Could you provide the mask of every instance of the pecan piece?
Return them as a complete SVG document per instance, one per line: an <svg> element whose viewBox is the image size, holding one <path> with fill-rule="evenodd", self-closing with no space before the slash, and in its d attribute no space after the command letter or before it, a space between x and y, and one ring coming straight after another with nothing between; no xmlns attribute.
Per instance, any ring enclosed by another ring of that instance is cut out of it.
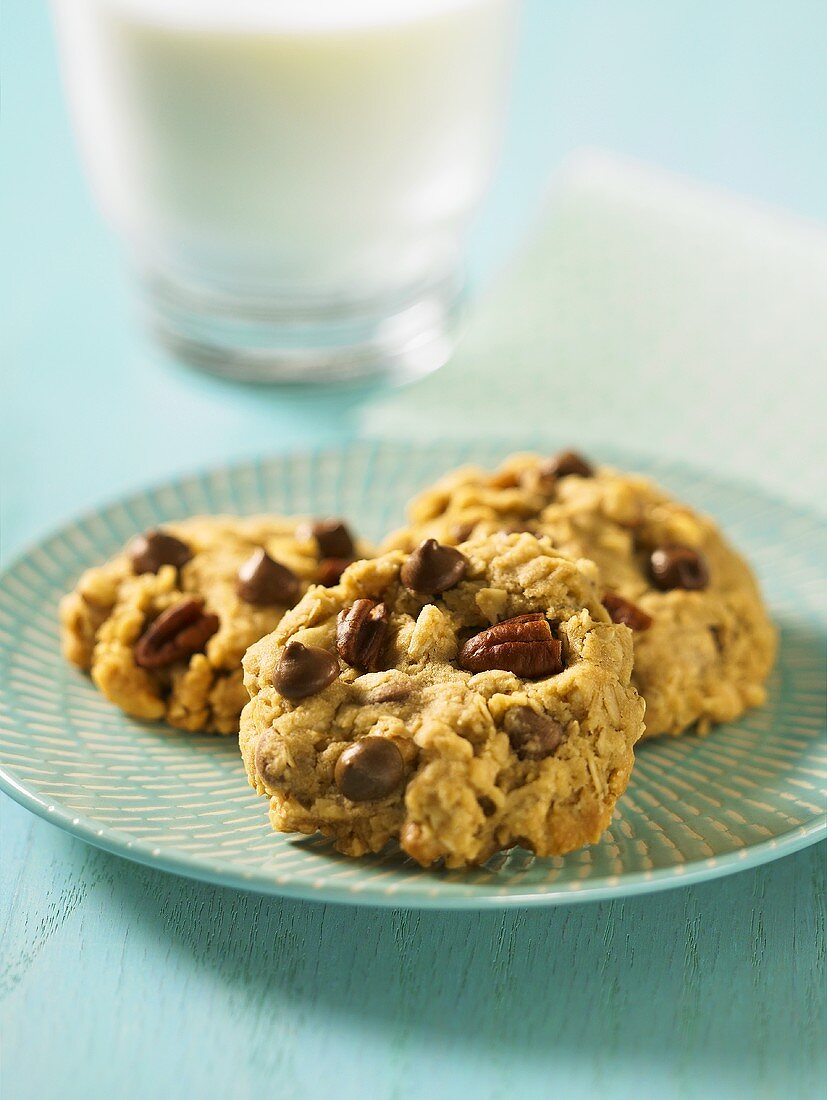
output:
<svg viewBox="0 0 827 1100"><path fill-rule="evenodd" d="M382 650L388 627L388 613L384 604L367 598L358 599L348 608L341 611L338 617L336 647L341 658L352 667L367 671L374 671L378 669Z"/></svg>
<svg viewBox="0 0 827 1100"><path fill-rule="evenodd" d="M205 612L203 600L198 599L187 599L163 612L149 627L135 644L133 651L135 661L140 667L151 670L166 667L203 649L207 641L219 628L219 619L217 615Z"/></svg>
<svg viewBox="0 0 827 1100"><path fill-rule="evenodd" d="M652 626L653 618L635 604L615 593L609 592L603 596L602 601L612 620L616 624L625 625L635 631L643 631Z"/></svg>
<svg viewBox="0 0 827 1100"><path fill-rule="evenodd" d="M505 620L475 635L464 644L459 655L459 666L473 673L496 669L509 671L522 678L542 678L562 672L563 667L561 642L553 637L549 622L542 613L529 613Z"/></svg>

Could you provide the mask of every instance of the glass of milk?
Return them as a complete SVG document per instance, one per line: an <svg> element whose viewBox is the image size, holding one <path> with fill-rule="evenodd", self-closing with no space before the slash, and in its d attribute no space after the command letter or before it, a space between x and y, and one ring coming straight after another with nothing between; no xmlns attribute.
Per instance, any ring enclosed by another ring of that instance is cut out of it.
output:
<svg viewBox="0 0 827 1100"><path fill-rule="evenodd" d="M463 246L468 224L487 186L499 137L519 0L52 0L69 99L91 181L104 212L126 244L150 322L165 344L189 360L239 379L301 381L350 378L383 372L412 377L442 365L452 348L461 301Z"/></svg>

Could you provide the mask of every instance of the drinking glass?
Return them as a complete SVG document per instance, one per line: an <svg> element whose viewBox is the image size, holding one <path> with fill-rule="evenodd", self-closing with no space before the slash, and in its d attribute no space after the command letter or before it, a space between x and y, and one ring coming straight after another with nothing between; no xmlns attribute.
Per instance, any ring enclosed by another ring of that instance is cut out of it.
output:
<svg viewBox="0 0 827 1100"><path fill-rule="evenodd" d="M52 0L65 81L79 143L99 205L123 242L151 328L166 346L190 361L235 378L310 382L383 373L409 378L443 364L453 346L462 299L464 244L470 221L486 189L500 135L518 12L515 0Z"/></svg>

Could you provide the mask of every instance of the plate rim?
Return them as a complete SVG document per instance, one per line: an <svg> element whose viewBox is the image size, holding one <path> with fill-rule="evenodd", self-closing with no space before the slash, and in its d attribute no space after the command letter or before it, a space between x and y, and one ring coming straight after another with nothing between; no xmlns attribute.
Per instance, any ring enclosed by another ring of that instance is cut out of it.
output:
<svg viewBox="0 0 827 1100"><path fill-rule="evenodd" d="M295 879L262 873L233 871L231 864L213 866L174 847L159 848L123 830L103 825L96 819L71 811L0 761L0 791L31 813L92 846L141 865L214 886L308 901L392 908L480 910L575 904L641 895L712 880L768 863L814 844L827 837L827 812L776 836L727 853L651 870L601 876L579 883L568 881L564 886L520 892L451 893L452 883L435 884L433 890L397 888L345 887L335 881ZM471 450L481 442L493 449L534 450L550 441L534 432L530 437L488 436L485 440L448 438L397 441L385 439L351 440L314 447L302 447L260 455L238 456L221 463L205 465L157 479L87 507L26 542L0 570L0 585L43 544L61 536L68 528L176 484L240 470L250 466L307 459L319 462L346 453L446 448ZM818 509L786 500L777 493L738 477L722 476L702 465L600 444L599 459L634 470L637 462L644 467L644 476L657 476L656 470L684 470L713 482L717 486L759 494L769 502L792 510L822 525L827 519Z"/></svg>
<svg viewBox="0 0 827 1100"><path fill-rule="evenodd" d="M43 543L55 538L71 525L87 522L103 511L132 502L147 494L158 493L171 484L207 478L219 472L236 470L250 465L301 459L321 460L344 452L410 448L426 450L451 446L470 450L481 442L506 449L511 453L535 451L549 442L549 438L536 432L526 436L491 434L484 439L438 436L421 440L393 440L382 437L346 440L314 446L299 446L263 454L239 453L220 463L207 463L184 467L163 478L155 478L128 486L122 494L104 496L27 537L6 561L0 562L0 583ZM725 489L760 494L773 504L792 509L822 524L827 524L827 505L822 510L814 504L787 500L776 489L767 489L738 474L720 474L711 466L601 442L595 449L599 460L615 466L630 460L629 472L635 473L635 464L687 470L711 480ZM566 445L558 441L554 446ZM647 472L641 476L655 476Z"/></svg>
<svg viewBox="0 0 827 1100"><path fill-rule="evenodd" d="M440 894L439 887L415 893L402 889L382 893L369 888L345 888L334 882L309 882L287 878L283 883L272 876L226 872L208 866L171 848L154 853L152 846L137 838L122 840L132 834L106 826L95 828L95 820L67 810L59 801L48 801L31 786L17 780L11 770L0 763L0 790L36 816L96 848L135 863L193 881L258 894L326 904L333 903L384 908L489 910L577 904L638 896L705 882L764 865L817 843L827 837L827 815L780 835L717 857L709 857L659 869L595 878L579 886L569 881L564 887L526 893Z"/></svg>

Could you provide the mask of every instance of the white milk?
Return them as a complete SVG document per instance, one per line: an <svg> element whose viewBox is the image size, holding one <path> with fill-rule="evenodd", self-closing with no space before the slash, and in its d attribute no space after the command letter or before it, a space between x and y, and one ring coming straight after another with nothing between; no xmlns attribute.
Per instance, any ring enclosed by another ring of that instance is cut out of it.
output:
<svg viewBox="0 0 827 1100"><path fill-rule="evenodd" d="M109 217L129 241L140 265L207 288L279 293L286 300L361 299L426 280L452 269L466 224L485 188L498 134L516 5L506 0L53 0L71 103L95 189Z"/></svg>

